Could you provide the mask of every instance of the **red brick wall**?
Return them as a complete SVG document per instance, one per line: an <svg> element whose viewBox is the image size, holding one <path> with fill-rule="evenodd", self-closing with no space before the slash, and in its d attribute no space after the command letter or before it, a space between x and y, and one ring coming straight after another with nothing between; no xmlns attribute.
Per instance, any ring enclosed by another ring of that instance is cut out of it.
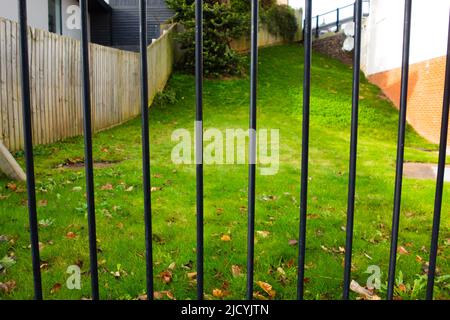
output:
<svg viewBox="0 0 450 320"><path fill-rule="evenodd" d="M440 130L442 110L443 98L446 57L440 57L410 65L408 96L407 120L415 129L422 136L434 143L438 143L440 138ZM401 68L391 70L371 75L368 77L370 81L380 87L386 96L399 108L401 77Z"/></svg>

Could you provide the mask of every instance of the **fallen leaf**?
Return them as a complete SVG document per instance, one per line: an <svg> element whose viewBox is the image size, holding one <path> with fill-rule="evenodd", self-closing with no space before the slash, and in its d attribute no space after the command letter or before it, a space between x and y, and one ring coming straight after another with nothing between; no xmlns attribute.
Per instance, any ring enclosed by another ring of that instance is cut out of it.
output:
<svg viewBox="0 0 450 320"><path fill-rule="evenodd" d="M169 284L172 280L172 272L171 272L167 270L162 272L161 271L160 276L161 280L166 284Z"/></svg>
<svg viewBox="0 0 450 320"><path fill-rule="evenodd" d="M173 271L175 269L176 265L175 261L174 263L173 261L168 267L168 269Z"/></svg>
<svg viewBox="0 0 450 320"><path fill-rule="evenodd" d="M402 255L406 255L410 253L403 247L401 245L398 249L398 253Z"/></svg>
<svg viewBox="0 0 450 320"><path fill-rule="evenodd" d="M407 290L406 286L404 284L400 284L399 283L398 288L401 292L406 292Z"/></svg>
<svg viewBox="0 0 450 320"><path fill-rule="evenodd" d="M17 189L17 185L15 183L11 182L7 184L6 188L12 191L16 191Z"/></svg>
<svg viewBox="0 0 450 320"><path fill-rule="evenodd" d="M365 300L381 300L379 296L376 295L371 291L359 285L356 281L352 280L350 286L350 290L360 295L361 298Z"/></svg>
<svg viewBox="0 0 450 320"><path fill-rule="evenodd" d="M278 267L277 270L277 272L281 275L285 276L286 274L283 268L282 267Z"/></svg>
<svg viewBox="0 0 450 320"><path fill-rule="evenodd" d="M263 238L267 238L270 234L270 232L268 231L256 231L257 235L261 236Z"/></svg>
<svg viewBox="0 0 450 320"><path fill-rule="evenodd" d="M83 191L82 190L82 188L78 186L74 187L73 187L72 191L77 192Z"/></svg>
<svg viewBox="0 0 450 320"><path fill-rule="evenodd" d="M418 255L416 255L416 261L420 263L423 261L423 258Z"/></svg>
<svg viewBox="0 0 450 320"><path fill-rule="evenodd" d="M14 280L10 280L4 283L0 282L0 292L5 293L3 294L8 294L12 292L16 287L16 282Z"/></svg>
<svg viewBox="0 0 450 320"><path fill-rule="evenodd" d="M48 200L45 200L43 199L38 201L38 206L40 207L44 207L48 205Z"/></svg>
<svg viewBox="0 0 450 320"><path fill-rule="evenodd" d="M298 241L294 239L292 239L288 241L288 243L290 246L294 246L298 244Z"/></svg>
<svg viewBox="0 0 450 320"><path fill-rule="evenodd" d="M227 242L231 241L231 239L230 235L226 234L223 234L221 237L221 241Z"/></svg>
<svg viewBox="0 0 450 320"><path fill-rule="evenodd" d="M124 191L129 192L133 191L134 187L132 186L129 187Z"/></svg>
<svg viewBox="0 0 450 320"><path fill-rule="evenodd" d="M69 232L66 234L66 238L71 239L72 239L76 238L76 234L73 232Z"/></svg>
<svg viewBox="0 0 450 320"><path fill-rule="evenodd" d="M224 294L222 290L220 289L213 289L212 293L214 297L219 298L223 298L224 296Z"/></svg>
<svg viewBox="0 0 450 320"><path fill-rule="evenodd" d="M257 285L266 292L269 296L269 297L273 298L275 295L276 293L273 289L272 291L272 286L268 283L261 281L256 281Z"/></svg>
<svg viewBox="0 0 450 320"><path fill-rule="evenodd" d="M231 268L233 277L236 277L234 278L241 276L241 268L237 265L232 265L232 267Z"/></svg>
<svg viewBox="0 0 450 320"><path fill-rule="evenodd" d="M151 192L160 191L162 188L163 187L151 187Z"/></svg>
<svg viewBox="0 0 450 320"><path fill-rule="evenodd" d="M50 292L52 294L54 294L58 292L62 287L63 286L59 283L55 283L57 284L54 284Z"/></svg>
<svg viewBox="0 0 450 320"><path fill-rule="evenodd" d="M257 300L268 300L267 297L266 297L260 293L258 292L254 292L253 294L253 298Z"/></svg>
<svg viewBox="0 0 450 320"><path fill-rule="evenodd" d="M139 295L137 298L137 300L148 300L148 298L147 294L141 294L143 295ZM157 296L158 293L159 295L159 292L154 292L154 299L159 299L155 296Z"/></svg>
<svg viewBox="0 0 450 320"><path fill-rule="evenodd" d="M112 190L113 188L112 184L109 183L104 185L101 187L101 190L105 191L106 190Z"/></svg>
<svg viewBox="0 0 450 320"><path fill-rule="evenodd" d="M197 272L189 272L191 273L187 273L187 278L188 276L189 280L195 280L197 276Z"/></svg>
<svg viewBox="0 0 450 320"><path fill-rule="evenodd" d="M216 211L217 215L221 215L224 211L224 209L222 208L217 208Z"/></svg>

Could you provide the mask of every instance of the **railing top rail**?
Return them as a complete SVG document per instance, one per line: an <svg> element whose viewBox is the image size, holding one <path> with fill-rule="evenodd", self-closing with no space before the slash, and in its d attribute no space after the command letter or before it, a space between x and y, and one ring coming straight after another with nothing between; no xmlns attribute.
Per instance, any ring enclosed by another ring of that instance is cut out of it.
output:
<svg viewBox="0 0 450 320"><path fill-rule="evenodd" d="M336 12L338 10L340 10L348 8L354 6L354 3L352 3L345 6L339 7L333 10L331 10L327 12L317 15L314 16L314 18L320 17L323 16ZM364 0L361 2L366 3L370 3L370 0Z"/></svg>

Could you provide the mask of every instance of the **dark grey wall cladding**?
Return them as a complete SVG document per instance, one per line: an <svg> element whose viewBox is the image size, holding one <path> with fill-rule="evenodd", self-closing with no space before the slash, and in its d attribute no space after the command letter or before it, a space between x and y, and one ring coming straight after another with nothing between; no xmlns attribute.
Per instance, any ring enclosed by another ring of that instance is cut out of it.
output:
<svg viewBox="0 0 450 320"><path fill-rule="evenodd" d="M139 4L138 0L110 0L109 4L113 8L112 15L112 45L115 47L126 50L137 51L139 50ZM147 0L148 7L147 10L147 21L148 43L150 44L152 40L159 37L160 33L160 24L165 22L173 16L173 12L168 8L164 0Z"/></svg>
<svg viewBox="0 0 450 320"><path fill-rule="evenodd" d="M91 41L94 43L106 46L112 46L112 36L111 31L112 33L111 18L111 13L95 13L95 15L91 15L91 19L90 23L91 29Z"/></svg>

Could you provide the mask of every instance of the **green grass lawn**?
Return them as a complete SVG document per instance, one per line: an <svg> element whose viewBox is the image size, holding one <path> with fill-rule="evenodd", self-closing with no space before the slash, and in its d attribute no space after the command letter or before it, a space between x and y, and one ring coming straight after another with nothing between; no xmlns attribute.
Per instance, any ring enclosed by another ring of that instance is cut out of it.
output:
<svg viewBox="0 0 450 320"><path fill-rule="evenodd" d="M257 169L256 231L255 261L255 280L272 284L276 299L296 299L296 266L298 247L291 240L298 239L303 55L303 48L295 44L262 49L260 53L258 128L280 129L280 167L277 175L263 176ZM342 288L347 193L352 72L349 67L318 54L313 54L310 153L310 167L306 263L306 299L340 299ZM166 89L176 93L176 103L155 103L150 112L151 135L152 191L155 291L169 291L177 299L196 299L195 283L190 274L195 271L195 165L176 165L171 162L171 152L176 143L170 140L174 129L186 128L193 132L195 111L194 80L192 76L174 73ZM102 299L134 299L145 291L144 233L140 122L139 117L125 124L94 135L94 156L96 161L111 162L95 169L96 212L98 231L100 292ZM83 138L77 137L63 142L35 148L37 191L44 299L77 299L90 297L88 238L83 168L60 167L65 163L83 161ZM364 285L369 274L364 273L369 265L378 265L382 272L382 283L386 282L387 276L394 188L396 144L398 115L392 104L383 97L378 89L363 79L361 85L361 100L353 263L353 279ZM243 299L245 295L247 207L247 165L205 165L205 293L210 298ZM404 179L399 245L405 249L398 255L397 276L404 284L397 288L403 299L424 298L424 266L428 258L435 186L435 181ZM8 294L0 293L0 299L30 299L33 295L25 185L7 186L11 181L3 177L0 182L0 257L13 257L0 274L0 282L15 281L17 286ZM206 80L204 84L204 127L217 129L248 128L249 78L225 80ZM435 298L450 299L448 282L444 276L450 274L450 220L446 188L445 192L438 262L440 279ZM405 161L437 162L437 146L427 143L408 127ZM82 266L82 290L66 289L67 267L75 264ZM255 290L267 298L266 293L255 284ZM165 282L160 274L171 271ZM384 289L377 293L384 298Z"/></svg>

